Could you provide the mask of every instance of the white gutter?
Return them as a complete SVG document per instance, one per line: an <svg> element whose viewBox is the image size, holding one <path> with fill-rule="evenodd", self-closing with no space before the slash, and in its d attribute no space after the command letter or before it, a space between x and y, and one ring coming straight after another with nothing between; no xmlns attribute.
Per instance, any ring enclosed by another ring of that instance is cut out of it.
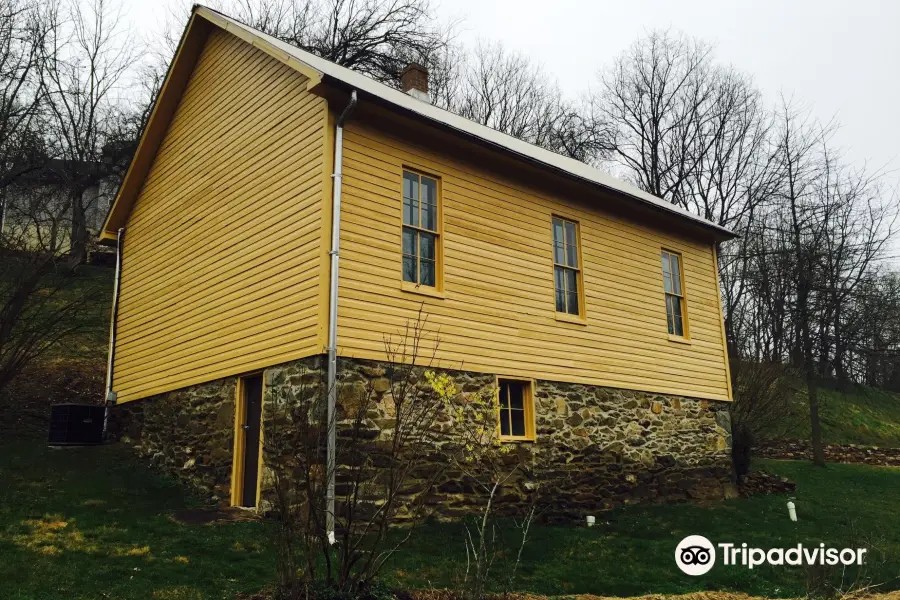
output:
<svg viewBox="0 0 900 600"><path fill-rule="evenodd" d="M357 103L357 91L353 90L348 104L337 121L335 135L333 186L332 222L330 273L328 342L327 350L328 354L327 389L328 394L327 415L327 454L326 531L330 545L335 543L335 499L336 441L336 376L337 318L340 234L342 171L343 125Z"/></svg>
<svg viewBox="0 0 900 600"><path fill-rule="evenodd" d="M113 377L114 361L117 333L117 321L119 302L121 276L122 254L122 248L125 229L121 227L117 233L116 260L114 286L111 319L107 371L105 391L105 401L106 407L104 415L104 424L103 431L105 436L107 428L109 411L109 406L116 403L116 395L113 391Z"/></svg>

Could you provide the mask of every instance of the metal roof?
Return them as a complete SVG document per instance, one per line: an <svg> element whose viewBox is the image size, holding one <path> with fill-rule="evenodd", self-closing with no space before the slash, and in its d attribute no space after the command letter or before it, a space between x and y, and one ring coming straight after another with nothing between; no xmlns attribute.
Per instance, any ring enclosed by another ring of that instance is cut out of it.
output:
<svg viewBox="0 0 900 600"><path fill-rule="evenodd" d="M230 31L237 30L281 51L291 58L317 72L323 81L331 80L381 100L386 104L400 109L480 142L575 178L638 201L677 217L691 221L704 228L713 230L719 237L730 238L736 235L730 230L640 189L586 164L539 147L470 120L421 100L345 67L336 64L277 39L205 6L196 5L193 12Z"/></svg>

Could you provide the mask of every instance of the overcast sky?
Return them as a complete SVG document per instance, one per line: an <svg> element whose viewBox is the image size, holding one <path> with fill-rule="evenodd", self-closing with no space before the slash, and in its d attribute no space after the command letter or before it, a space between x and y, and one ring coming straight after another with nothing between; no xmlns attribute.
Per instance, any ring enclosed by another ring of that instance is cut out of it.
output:
<svg viewBox="0 0 900 600"><path fill-rule="evenodd" d="M729 2L710 0L649 1L505 0L440 0L439 16L460 19L462 41L497 40L541 63L565 91L575 96L596 85L596 72L646 31L659 28L680 31L715 44L717 58L753 76L757 85L771 102L782 92L803 102L822 120L837 118L842 126L834 139L852 162L886 170L892 187L900 183L900 26L900 0L784 0ZM162 31L162 12L158 3L145 0L124 0L128 19L145 36Z"/></svg>

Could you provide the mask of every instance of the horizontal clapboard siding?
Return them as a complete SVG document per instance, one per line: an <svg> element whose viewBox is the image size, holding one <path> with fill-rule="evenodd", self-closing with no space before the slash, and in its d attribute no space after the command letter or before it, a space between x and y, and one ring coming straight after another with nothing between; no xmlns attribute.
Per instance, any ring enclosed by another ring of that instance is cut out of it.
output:
<svg viewBox="0 0 900 600"><path fill-rule="evenodd" d="M205 44L126 225L114 382L120 403L321 352L322 338L320 311L323 211L326 174L326 100L306 91L306 79L296 71L228 33L214 29Z"/></svg>
<svg viewBox="0 0 900 600"><path fill-rule="evenodd" d="M411 142L410 129L375 126L372 120L358 119L350 123L345 132L340 296L338 345L342 356L383 360L385 335L397 338L423 305L429 329L440 340L436 356L440 366L524 377L584 383L723 400L729 396L713 244L638 223L597 209L595 205L541 192L494 174L486 168L430 145ZM401 290L401 174L404 165L442 178L444 299ZM557 321L554 309L551 216L555 214L580 222L587 325ZM670 341L667 331L660 252L663 247L683 253L691 344Z"/></svg>

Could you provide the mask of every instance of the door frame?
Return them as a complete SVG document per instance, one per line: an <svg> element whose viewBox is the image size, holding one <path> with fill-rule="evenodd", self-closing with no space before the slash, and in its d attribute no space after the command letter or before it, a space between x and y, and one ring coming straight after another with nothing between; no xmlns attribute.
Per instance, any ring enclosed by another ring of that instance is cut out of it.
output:
<svg viewBox="0 0 900 600"><path fill-rule="evenodd" d="M246 403L244 391L246 379L252 377L260 377L262 381L261 392L261 408L259 443L255 509L259 507L263 466L263 443L264 421L263 414L265 391L265 378L263 370L238 375L236 386L236 392L234 418L233 452L231 486L231 497L230 502L231 506L241 506L243 493L243 485L245 450L245 442L241 424L246 412Z"/></svg>

